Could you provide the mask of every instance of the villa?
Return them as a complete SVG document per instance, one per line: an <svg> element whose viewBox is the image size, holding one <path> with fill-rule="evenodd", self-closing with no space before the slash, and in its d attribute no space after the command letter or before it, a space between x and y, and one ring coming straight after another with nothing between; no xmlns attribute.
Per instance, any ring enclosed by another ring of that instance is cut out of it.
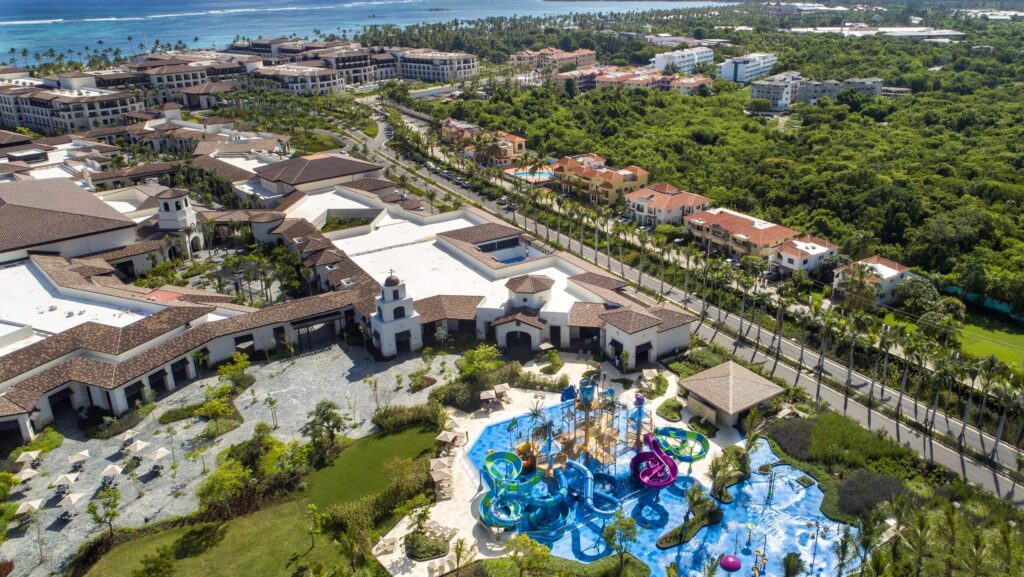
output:
<svg viewBox="0 0 1024 577"><path fill-rule="evenodd" d="M876 287L876 300L878 305L883 305L893 302L895 298L894 290L899 283L913 276L908 267L877 255L835 269L834 273L833 290L840 294L843 281L848 277L854 268L862 266L867 268L869 272L869 277Z"/></svg>
<svg viewBox="0 0 1024 577"><path fill-rule="evenodd" d="M806 235L795 239L788 240L776 246L769 257L771 271L782 275L787 276L798 270L810 272L819 268L824 260L839 253L839 247L831 242L810 235Z"/></svg>
<svg viewBox="0 0 1024 577"><path fill-rule="evenodd" d="M573 193L592 202L613 203L623 196L647 185L649 173L640 167L631 165L621 169L613 169L607 166L605 159L595 154L590 153L581 155L562 157L552 167L553 177L561 191Z"/></svg>
<svg viewBox="0 0 1024 577"><path fill-rule="evenodd" d="M684 220L688 230L708 251L718 251L724 254L740 256L749 255L767 259L775 247L798 236L799 232L789 228L724 208L713 208L708 210L684 216Z"/></svg>
<svg viewBox="0 0 1024 577"><path fill-rule="evenodd" d="M682 224L684 216L707 210L711 205L711 199L697 194L682 191L668 183L657 183L630 193L626 195L627 205L632 213L633 220L641 226L649 226L653 227L662 224Z"/></svg>
<svg viewBox="0 0 1024 577"><path fill-rule="evenodd" d="M528 65L537 70L548 70L559 71L568 67L579 68L597 65L596 52L590 49L582 48L572 51L565 51L555 48L547 47L539 50L524 50L511 55L510 59L514 62Z"/></svg>

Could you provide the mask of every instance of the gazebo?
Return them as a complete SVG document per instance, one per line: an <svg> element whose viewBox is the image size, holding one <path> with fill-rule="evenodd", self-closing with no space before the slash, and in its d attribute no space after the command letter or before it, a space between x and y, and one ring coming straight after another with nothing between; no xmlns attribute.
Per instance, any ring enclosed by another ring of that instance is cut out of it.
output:
<svg viewBox="0 0 1024 577"><path fill-rule="evenodd" d="M693 413L720 426L733 426L752 408L765 403L784 392L783 388L773 383L769 380L732 361L729 361L679 381L680 393L684 390L688 392L687 408Z"/></svg>

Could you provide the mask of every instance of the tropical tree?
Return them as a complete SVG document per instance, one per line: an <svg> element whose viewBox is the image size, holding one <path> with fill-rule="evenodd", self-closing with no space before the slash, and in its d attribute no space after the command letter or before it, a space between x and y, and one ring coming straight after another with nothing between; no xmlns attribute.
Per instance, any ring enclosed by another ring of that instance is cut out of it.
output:
<svg viewBox="0 0 1024 577"><path fill-rule="evenodd" d="M805 565L799 553L797 552L790 552L785 555L782 561L783 577L797 577L804 571Z"/></svg>
<svg viewBox="0 0 1024 577"><path fill-rule="evenodd" d="M856 546L849 526L844 526L843 532L839 539L833 546L833 552L835 556L836 566L836 577L843 577L846 573L846 569L851 562L855 560L857 553Z"/></svg>
<svg viewBox="0 0 1024 577"><path fill-rule="evenodd" d="M109 535L112 538L114 534L113 525L114 521L120 516L119 508L121 500L121 495L120 490L115 487L110 487L100 491L96 499L92 500L88 505L86 510L97 525L106 525L108 529Z"/></svg>
<svg viewBox="0 0 1024 577"><path fill-rule="evenodd" d="M532 539L524 533L516 533L508 542L506 548L509 554L509 558L518 570L518 577L526 577L532 574L538 574L546 568L550 559L551 553L550 549L544 545Z"/></svg>
<svg viewBox="0 0 1024 577"><path fill-rule="evenodd" d="M845 306L851 310L868 311L873 309L877 301L877 286L875 282L873 271L866 265L859 263L853 263L842 277L837 287L845 296Z"/></svg>
<svg viewBox="0 0 1024 577"><path fill-rule="evenodd" d="M460 537L455 541L453 546L454 562L454 572L456 577L459 577L462 570L473 563L476 557L476 549L469 543L465 539Z"/></svg>
<svg viewBox="0 0 1024 577"><path fill-rule="evenodd" d="M618 566L620 575L625 562L625 557L631 546L638 540L639 530L635 519L626 515L622 509L618 509L612 519L605 526L602 531L602 536L607 546L614 551L618 558Z"/></svg>

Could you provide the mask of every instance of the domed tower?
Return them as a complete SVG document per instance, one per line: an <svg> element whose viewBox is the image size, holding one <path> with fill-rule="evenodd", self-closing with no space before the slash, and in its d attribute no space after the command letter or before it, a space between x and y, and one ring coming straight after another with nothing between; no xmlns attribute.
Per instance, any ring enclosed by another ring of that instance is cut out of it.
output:
<svg viewBox="0 0 1024 577"><path fill-rule="evenodd" d="M197 223L197 217L188 197L188 190L169 188L154 196L158 203L158 228L172 235L184 238L186 247L185 251L191 254L200 249L202 245L202 238Z"/></svg>
<svg viewBox="0 0 1024 577"><path fill-rule="evenodd" d="M391 271L381 287L381 291L376 300L376 314L370 318L373 340L383 356L390 357L402 352L417 350L422 347L422 331L419 317L414 308L412 298L408 296L405 284Z"/></svg>

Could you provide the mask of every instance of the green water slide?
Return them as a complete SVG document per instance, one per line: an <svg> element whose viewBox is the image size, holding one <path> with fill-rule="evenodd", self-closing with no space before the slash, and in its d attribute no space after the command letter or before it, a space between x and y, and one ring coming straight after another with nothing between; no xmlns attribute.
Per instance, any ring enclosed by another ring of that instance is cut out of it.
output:
<svg viewBox="0 0 1024 577"><path fill-rule="evenodd" d="M678 461L690 463L703 459L709 451L709 442L707 438L696 432L674 427L659 427L656 432L656 436L663 450Z"/></svg>

